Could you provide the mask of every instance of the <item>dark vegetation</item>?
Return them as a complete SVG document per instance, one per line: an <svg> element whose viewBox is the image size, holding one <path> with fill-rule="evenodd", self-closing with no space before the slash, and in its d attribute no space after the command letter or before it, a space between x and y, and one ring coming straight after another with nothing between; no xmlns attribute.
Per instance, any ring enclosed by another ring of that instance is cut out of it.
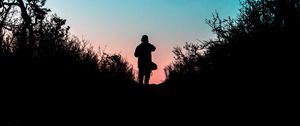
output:
<svg viewBox="0 0 300 126"><path fill-rule="evenodd" d="M298 39L300 24L300 0L247 0L242 2L240 12L236 19L229 18L225 19L220 19L218 12L214 14L212 19L205 21L212 27L212 31L217 35L217 39L203 41L196 43L188 43L182 48L174 48L175 59L174 63L165 68L167 76L166 83L173 85L175 89L179 88L189 90L193 87L200 87L198 88L192 88L197 92L204 87L211 87L213 91L220 87L220 90L216 90L226 94L229 92L240 92L252 94L259 90L266 92L278 87L283 86L290 82L291 75L289 73L295 69L296 60L295 58L298 53L296 46Z"/></svg>
<svg viewBox="0 0 300 126"><path fill-rule="evenodd" d="M95 53L92 47L86 42L70 35L69 31L70 27L66 26L66 20L62 19L56 15L51 15L49 9L43 7L45 3L45 0L30 0L26 1L20 0L6 0L1 2L1 34L0 63L1 74L3 78L1 81L7 83L11 83L20 79L25 81L24 82L20 81L25 85L29 85L33 83L41 85L48 83L51 85L67 85L69 86L76 84L72 82L78 82L83 81L82 86L86 84L94 85L109 86L108 82L118 84L120 81L126 85L134 83L134 75L132 66L124 59L119 55L115 54L111 55L104 52ZM88 83L89 81L98 83ZM19 78L17 79L9 79L11 78Z"/></svg>
<svg viewBox="0 0 300 126"><path fill-rule="evenodd" d="M161 107L166 109L173 106L175 100L191 98L195 101L201 101L210 105L218 101L223 104L233 101L248 100L262 97L258 100L268 100L277 93L286 93L284 85L292 80L282 75L290 73L295 69L298 51L295 46L298 40L300 25L300 0L247 0L241 4L240 12L236 19L220 19L218 13L214 14L212 19L206 22L212 27L212 31L217 35L216 39L187 44L182 48L178 47L174 49L175 58L174 62L165 68L167 78L165 82L158 86L143 87L135 82L133 67L119 54L107 54L103 52L95 53L94 49L84 41L70 35L66 20L62 19L56 15L51 15L50 10L44 7L45 0L0 0L0 83L3 94L3 106L7 111L3 112L9 121L5 125L38 125L42 123L46 125L57 125L56 120L65 120L61 125L76 125L92 120L90 114L102 114L108 117L114 117L113 112L124 110L129 113L133 108L143 108L142 100L155 104L157 106L172 100L173 104ZM56 119L42 117L55 114ZM109 112L102 111L109 107L114 109ZM36 116L26 118L28 113L35 114ZM129 101L136 101L127 106ZM277 84L272 81L283 81ZM66 121L65 116L72 118ZM134 103L138 103L128 108L126 108Z"/></svg>

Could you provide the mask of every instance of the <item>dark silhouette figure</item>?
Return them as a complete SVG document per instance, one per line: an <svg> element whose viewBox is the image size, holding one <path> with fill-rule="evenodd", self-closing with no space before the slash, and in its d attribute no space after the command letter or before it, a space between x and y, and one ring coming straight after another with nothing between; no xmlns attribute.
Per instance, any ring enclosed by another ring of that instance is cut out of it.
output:
<svg viewBox="0 0 300 126"><path fill-rule="evenodd" d="M152 70L151 69L152 57L151 52L155 51L156 49L157 48L153 45L149 43L148 37L147 35L143 35L141 41L142 43L139 45L137 47L134 54L138 59L138 63L139 73L138 77L139 79L139 84L143 84L143 83L147 85L149 84L150 76Z"/></svg>

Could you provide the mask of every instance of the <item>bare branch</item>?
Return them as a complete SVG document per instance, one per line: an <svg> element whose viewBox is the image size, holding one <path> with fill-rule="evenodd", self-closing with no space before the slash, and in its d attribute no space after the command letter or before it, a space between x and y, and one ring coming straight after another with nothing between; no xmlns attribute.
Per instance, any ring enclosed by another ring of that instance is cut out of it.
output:
<svg viewBox="0 0 300 126"><path fill-rule="evenodd" d="M20 6L20 4L18 3L13 3L3 2L3 5L10 6Z"/></svg>
<svg viewBox="0 0 300 126"><path fill-rule="evenodd" d="M4 23L8 15L11 8L11 7L10 5L8 9L7 9L2 21L1 20L0 27L2 27L4 26Z"/></svg>

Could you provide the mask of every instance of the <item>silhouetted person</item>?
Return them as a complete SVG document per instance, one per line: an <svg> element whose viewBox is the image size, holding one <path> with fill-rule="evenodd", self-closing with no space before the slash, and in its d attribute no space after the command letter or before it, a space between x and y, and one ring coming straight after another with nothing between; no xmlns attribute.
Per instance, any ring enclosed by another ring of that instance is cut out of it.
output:
<svg viewBox="0 0 300 126"><path fill-rule="evenodd" d="M148 37L147 35L143 35L141 41L142 43L139 45L137 47L134 54L138 59L138 64L139 72L138 76L139 80L139 84L143 84L144 81L144 84L148 85L149 83L151 71L151 66L150 68L152 61L152 57L151 52L155 51L156 49L157 48L153 45L149 43Z"/></svg>

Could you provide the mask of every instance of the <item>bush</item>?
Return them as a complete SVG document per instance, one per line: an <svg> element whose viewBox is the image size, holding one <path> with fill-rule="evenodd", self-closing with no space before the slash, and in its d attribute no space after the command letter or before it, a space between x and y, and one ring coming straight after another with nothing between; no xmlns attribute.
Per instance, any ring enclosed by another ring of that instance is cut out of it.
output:
<svg viewBox="0 0 300 126"><path fill-rule="evenodd" d="M194 83L190 88L200 83L205 84L222 84L226 83L247 86L238 80L245 80L255 86L258 85L258 81L267 81L282 78L281 73L290 73L286 70L295 68L294 62L296 62L294 58L296 56L295 41L298 40L297 35L300 28L300 0L271 0L267 1L247 0L242 3L242 8L240 9L240 13L236 19L229 18L227 19L220 19L218 13L214 14L212 19L205 21L212 27L212 31L217 35L217 38L213 40L205 41L199 44L187 44L183 47L186 51L182 52L181 48L174 48L175 61L165 69L167 78L167 82L179 82L180 86L184 87L189 84L184 84L181 82ZM261 84L261 87L268 84ZM199 50L205 50L202 52Z"/></svg>
<svg viewBox="0 0 300 126"><path fill-rule="evenodd" d="M98 83L112 83L109 81L121 80L125 84L134 82L134 75L132 66L124 59L119 55L112 55L104 53L100 54L95 53L93 47L88 45L86 41L77 38L69 33L70 27L66 25L66 20L62 19L56 15L50 15L50 9L44 8L45 0L24 1L22 0L13 1L9 0L5 0L1 2L0 11L1 14L0 19L0 38L0 74L8 76L13 75L15 79L19 77L32 78L32 82L36 79L45 78L57 80L63 76L69 76L62 79L67 80L71 78L82 80L102 80Z"/></svg>

